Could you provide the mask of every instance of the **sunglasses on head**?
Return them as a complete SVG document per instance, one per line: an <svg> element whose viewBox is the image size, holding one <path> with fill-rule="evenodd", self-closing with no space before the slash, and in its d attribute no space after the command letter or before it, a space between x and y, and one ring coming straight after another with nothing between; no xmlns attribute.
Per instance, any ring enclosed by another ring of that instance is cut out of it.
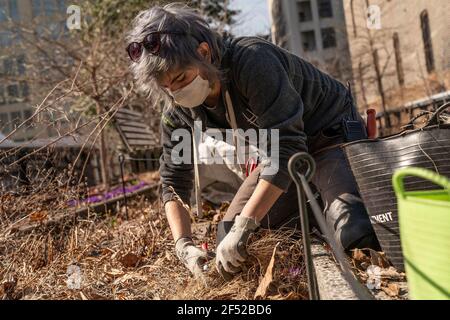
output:
<svg viewBox="0 0 450 320"><path fill-rule="evenodd" d="M152 54L157 56L161 47L161 35L164 34L187 35L187 33L181 32L154 31L147 34L144 38L142 42L133 42L129 44L126 50L131 60L135 62L141 57L144 48Z"/></svg>

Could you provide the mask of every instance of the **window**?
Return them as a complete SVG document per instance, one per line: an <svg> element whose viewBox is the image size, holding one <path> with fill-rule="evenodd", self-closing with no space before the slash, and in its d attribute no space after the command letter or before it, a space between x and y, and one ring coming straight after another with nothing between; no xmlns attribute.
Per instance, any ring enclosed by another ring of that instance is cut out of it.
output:
<svg viewBox="0 0 450 320"><path fill-rule="evenodd" d="M403 70L401 53L400 44L398 33L394 33L393 38L393 43L395 55L396 67L398 80L400 85L404 85L404 74Z"/></svg>
<svg viewBox="0 0 450 320"><path fill-rule="evenodd" d="M32 109L26 109L26 111L25 109L23 113L24 119L24 120L28 119L32 117L33 113Z"/></svg>
<svg viewBox="0 0 450 320"><path fill-rule="evenodd" d="M4 87L3 85L0 85L0 105L6 104L5 92Z"/></svg>
<svg viewBox="0 0 450 320"><path fill-rule="evenodd" d="M8 121L8 114L6 113L0 113L0 130L1 128L1 127L5 125Z"/></svg>
<svg viewBox="0 0 450 320"><path fill-rule="evenodd" d="M333 17L333 13L331 0L318 0L318 6L319 16L320 18L324 18Z"/></svg>
<svg viewBox="0 0 450 320"><path fill-rule="evenodd" d="M27 82L25 81L21 81L20 84L21 97L23 98L27 98L29 95L29 87Z"/></svg>
<svg viewBox="0 0 450 320"><path fill-rule="evenodd" d="M18 2L17 0L9 0L9 14L10 18L14 21L18 21L19 19Z"/></svg>
<svg viewBox="0 0 450 320"><path fill-rule="evenodd" d="M426 64L426 66L428 73L432 72L435 68L434 62L434 58L432 44L431 34L429 22L429 18L427 10L424 10L420 16L421 20L422 38L423 36L424 49Z"/></svg>
<svg viewBox="0 0 450 320"><path fill-rule="evenodd" d="M306 53L308 51L312 51L316 50L316 40L314 31L313 30L311 31L306 31L301 33L301 36L303 49Z"/></svg>
<svg viewBox="0 0 450 320"><path fill-rule="evenodd" d="M16 102L19 97L20 97L19 93L19 89L17 84L12 84L7 86L7 93L9 97L8 102L11 103Z"/></svg>
<svg viewBox="0 0 450 320"><path fill-rule="evenodd" d="M10 133L11 129L10 130L9 118L7 113L0 113L0 132L6 134Z"/></svg>
<svg viewBox="0 0 450 320"><path fill-rule="evenodd" d="M14 67L13 60L10 58L5 58L3 61L3 71L6 76L10 76L14 75Z"/></svg>
<svg viewBox="0 0 450 320"><path fill-rule="evenodd" d="M27 98L30 94L30 87L29 87L27 82L25 81L20 81L20 96L23 98Z"/></svg>
<svg viewBox="0 0 450 320"><path fill-rule="evenodd" d="M336 46L336 38L335 29L333 28L323 28L325 29L321 29L322 42L323 46L324 49L337 47Z"/></svg>
<svg viewBox="0 0 450 320"><path fill-rule="evenodd" d="M22 123L22 115L20 111L14 111L16 112L11 112L11 121L13 125L20 125L18 124Z"/></svg>
<svg viewBox="0 0 450 320"><path fill-rule="evenodd" d="M20 55L16 58L17 66L17 70L19 75L24 75L26 71L25 62L25 57L24 55Z"/></svg>
<svg viewBox="0 0 450 320"><path fill-rule="evenodd" d="M299 17L299 21L302 22L312 21L312 16L311 3L312 2L308 1L297 2L297 8Z"/></svg>

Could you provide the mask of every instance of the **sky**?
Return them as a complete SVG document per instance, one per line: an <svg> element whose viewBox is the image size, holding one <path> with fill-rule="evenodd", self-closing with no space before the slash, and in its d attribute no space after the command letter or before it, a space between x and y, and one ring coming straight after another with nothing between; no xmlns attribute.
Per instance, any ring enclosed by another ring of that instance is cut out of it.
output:
<svg viewBox="0 0 450 320"><path fill-rule="evenodd" d="M268 8L267 4L267 0L230 0L230 7L233 9L238 9L242 11L241 14L236 17L237 23L232 29L232 33L238 36L244 36L260 34L270 34L270 21Z"/></svg>

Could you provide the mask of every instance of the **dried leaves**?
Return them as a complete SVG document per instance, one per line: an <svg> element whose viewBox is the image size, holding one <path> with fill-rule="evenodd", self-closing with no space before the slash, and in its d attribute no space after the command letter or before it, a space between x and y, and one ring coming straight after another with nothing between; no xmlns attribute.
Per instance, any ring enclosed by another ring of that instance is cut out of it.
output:
<svg viewBox="0 0 450 320"><path fill-rule="evenodd" d="M124 220L120 215L110 217L106 216L80 220L52 229L36 229L33 233L20 237L15 234L10 234L6 237L0 235L0 250L2 254L0 261L0 299L126 299L254 299L256 290L260 285L263 299L303 299L307 297L305 273L302 264L302 254L300 242L292 238L292 232L259 232L249 247L250 258L246 265L246 270L230 282L224 282L212 265L207 274L209 280L207 288L193 280L189 272L178 260L174 253L174 243L164 212L159 211L160 206L159 202L150 203L137 200L129 202L129 210L130 220ZM199 245L203 242L210 243L210 249L214 251L216 222L200 220L195 235ZM45 215L43 210L35 210L35 220L43 219ZM77 266L80 270L79 276L69 272L69 266ZM223 208L215 209L215 215L222 215L226 209L225 204ZM267 287L261 283L264 274L272 274L272 279L266 276ZM110 222L111 218L118 222L113 226ZM49 217L54 213L46 207ZM7 279L18 279L14 284Z"/></svg>
<svg viewBox="0 0 450 320"><path fill-rule="evenodd" d="M381 288L383 291L391 297L395 297L399 296L400 290L398 284L393 283L389 283L388 282L387 287L383 286Z"/></svg>
<svg viewBox="0 0 450 320"><path fill-rule="evenodd" d="M48 213L46 210L42 210L40 211L36 211L32 213L31 213L29 218L31 222L41 222L47 219L48 215Z"/></svg>
<svg viewBox="0 0 450 320"><path fill-rule="evenodd" d="M244 271L236 276L229 282L224 282L213 266L206 275L207 287L190 282L186 283L175 299L255 299L255 294L260 299L278 300L295 299L307 299L306 277L300 241L293 238L293 231L273 231L261 230L255 236L248 248L249 258L244 266Z"/></svg>
<svg viewBox="0 0 450 320"><path fill-rule="evenodd" d="M10 278L12 279L4 280L0 285L0 297L4 297L7 299L14 299L14 293L17 283L17 279L14 278Z"/></svg>
<svg viewBox="0 0 450 320"><path fill-rule="evenodd" d="M128 268L132 268L137 266L140 261L140 257L133 253L127 253L127 254L123 256L120 260L120 261L124 267Z"/></svg>
<svg viewBox="0 0 450 320"><path fill-rule="evenodd" d="M275 256L278 245L278 242L273 251L273 253L271 259L267 268L265 274L260 283L256 291L255 295L255 299L259 298L263 298L267 295L269 288L272 283L273 279L273 269L275 261Z"/></svg>
<svg viewBox="0 0 450 320"><path fill-rule="evenodd" d="M352 251L352 262L360 278L370 290L381 290L387 294L390 297L397 298L400 294L400 288L397 282L400 281L404 281L405 277L405 273L400 273L393 267L389 263L383 252L377 252L371 249L356 249Z"/></svg>
<svg viewBox="0 0 450 320"><path fill-rule="evenodd" d="M353 260L357 267L359 267L365 270L371 265L378 266L382 268L389 268L390 264L383 252L378 252L368 248L366 249L354 249L352 252L352 256Z"/></svg>

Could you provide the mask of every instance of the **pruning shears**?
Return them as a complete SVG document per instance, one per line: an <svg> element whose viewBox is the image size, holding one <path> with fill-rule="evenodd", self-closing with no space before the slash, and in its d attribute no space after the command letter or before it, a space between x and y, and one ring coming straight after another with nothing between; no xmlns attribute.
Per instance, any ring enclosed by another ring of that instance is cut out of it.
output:
<svg viewBox="0 0 450 320"><path fill-rule="evenodd" d="M249 158L246 162L245 169L246 169L246 173L245 174L247 178L256 168L258 164L256 159L254 158Z"/></svg>

